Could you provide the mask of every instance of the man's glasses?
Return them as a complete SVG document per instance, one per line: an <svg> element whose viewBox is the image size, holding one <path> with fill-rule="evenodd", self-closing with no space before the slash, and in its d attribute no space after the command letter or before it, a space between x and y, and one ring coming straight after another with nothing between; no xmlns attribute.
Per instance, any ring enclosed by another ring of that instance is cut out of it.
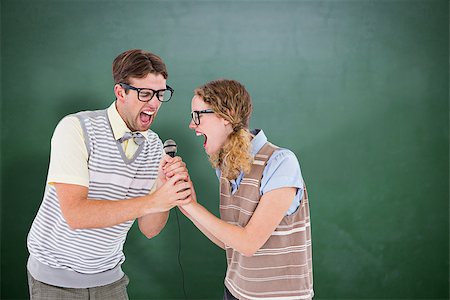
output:
<svg viewBox="0 0 450 300"><path fill-rule="evenodd" d="M174 91L170 86L166 86L166 89L156 90L155 90L148 88L137 88L133 86L129 85L125 83L119 83L123 88L137 91L138 97L139 100L143 102L147 102L151 100L156 93L156 95L157 99L161 102L166 102L170 100L174 92Z"/></svg>
<svg viewBox="0 0 450 300"><path fill-rule="evenodd" d="M200 115L206 113L213 113L215 112L211 109L207 109L203 110L197 111L192 111L191 114L192 119L195 125L200 125Z"/></svg>

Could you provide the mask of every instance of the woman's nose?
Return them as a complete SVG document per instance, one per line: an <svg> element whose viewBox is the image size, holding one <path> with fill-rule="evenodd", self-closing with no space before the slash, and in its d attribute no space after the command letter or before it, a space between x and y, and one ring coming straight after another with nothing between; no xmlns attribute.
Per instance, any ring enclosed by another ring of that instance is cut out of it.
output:
<svg viewBox="0 0 450 300"><path fill-rule="evenodd" d="M190 130L191 129L195 129L197 126L193 121L191 118L189 125Z"/></svg>

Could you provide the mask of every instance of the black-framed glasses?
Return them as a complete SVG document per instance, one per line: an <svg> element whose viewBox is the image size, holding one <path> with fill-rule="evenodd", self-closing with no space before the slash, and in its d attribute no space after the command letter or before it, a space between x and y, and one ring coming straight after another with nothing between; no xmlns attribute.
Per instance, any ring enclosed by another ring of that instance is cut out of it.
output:
<svg viewBox="0 0 450 300"><path fill-rule="evenodd" d="M192 119L195 125L200 125L200 115L202 114L209 113L213 113L215 112L211 109L206 109L204 110L196 111L192 111L191 114Z"/></svg>
<svg viewBox="0 0 450 300"><path fill-rule="evenodd" d="M155 90L148 88L137 88L128 84L124 83L119 83L123 88L137 91L138 95L138 99L143 102L147 102L151 100L156 93L156 95L157 99L161 102L166 102L170 100L174 92L173 88L169 87L171 86L166 85L166 89L156 90Z"/></svg>

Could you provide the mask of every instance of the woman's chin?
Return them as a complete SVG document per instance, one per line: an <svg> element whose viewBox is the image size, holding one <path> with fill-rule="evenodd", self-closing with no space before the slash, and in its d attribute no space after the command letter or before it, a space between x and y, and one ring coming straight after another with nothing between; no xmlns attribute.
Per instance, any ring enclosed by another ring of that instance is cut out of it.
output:
<svg viewBox="0 0 450 300"><path fill-rule="evenodd" d="M206 153L210 156L211 156L215 154L217 154L220 149L216 149L207 144L204 147Z"/></svg>

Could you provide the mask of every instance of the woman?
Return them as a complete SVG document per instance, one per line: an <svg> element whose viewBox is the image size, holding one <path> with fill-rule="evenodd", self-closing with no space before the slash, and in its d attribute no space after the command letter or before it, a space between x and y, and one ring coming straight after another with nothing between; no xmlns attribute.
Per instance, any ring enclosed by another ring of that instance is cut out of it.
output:
<svg viewBox="0 0 450 300"><path fill-rule="evenodd" d="M215 80L196 89L192 102L192 120L189 127L195 131L197 136L204 136L204 147L220 181L220 220L195 201L181 207L184 214L210 239L219 246L226 250L227 264L224 299L309 299L313 298L311 239L308 198L297 159L291 151L279 148L268 142L262 130L249 131L249 121L252 110L251 98L243 85L233 80Z"/></svg>

